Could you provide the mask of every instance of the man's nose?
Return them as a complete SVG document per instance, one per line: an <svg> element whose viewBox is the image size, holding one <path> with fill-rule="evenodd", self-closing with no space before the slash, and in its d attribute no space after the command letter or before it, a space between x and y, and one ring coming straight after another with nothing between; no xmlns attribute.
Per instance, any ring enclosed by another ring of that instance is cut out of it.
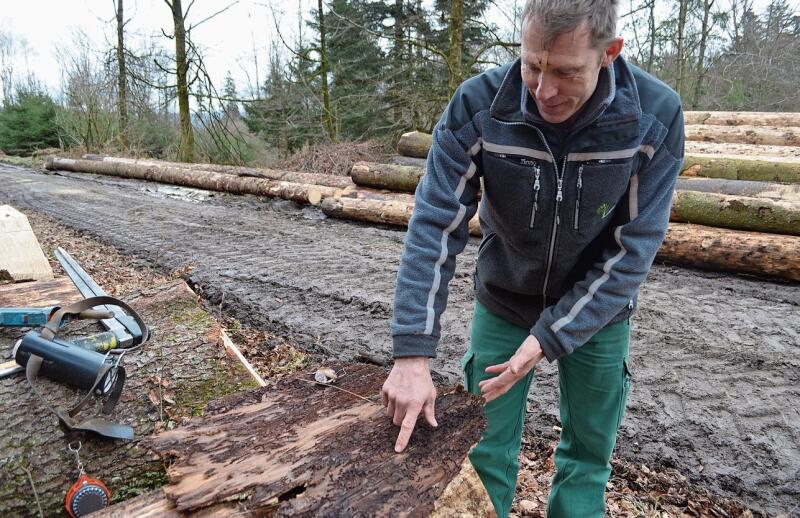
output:
<svg viewBox="0 0 800 518"><path fill-rule="evenodd" d="M546 101L556 96L558 91L555 79L551 74L542 73L541 72L536 90L536 96L539 101Z"/></svg>

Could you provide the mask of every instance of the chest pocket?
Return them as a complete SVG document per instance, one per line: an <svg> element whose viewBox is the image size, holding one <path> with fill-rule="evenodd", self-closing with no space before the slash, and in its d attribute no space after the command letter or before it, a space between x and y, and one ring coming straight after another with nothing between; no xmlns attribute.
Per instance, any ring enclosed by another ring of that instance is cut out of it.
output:
<svg viewBox="0 0 800 518"><path fill-rule="evenodd" d="M500 232L505 238L519 245L532 241L531 229L534 229L535 217L534 208L545 195L541 190L545 188L543 179L540 179L544 174L542 161L527 156L490 152L484 154L484 182L485 196L482 203L491 204L492 222L493 228Z"/></svg>
<svg viewBox="0 0 800 518"><path fill-rule="evenodd" d="M572 230L594 237L611 222L613 215L623 205L627 211L627 203L623 203L631 178L633 161L629 160L621 162L605 163L592 162L579 164L575 186L575 203L572 218Z"/></svg>

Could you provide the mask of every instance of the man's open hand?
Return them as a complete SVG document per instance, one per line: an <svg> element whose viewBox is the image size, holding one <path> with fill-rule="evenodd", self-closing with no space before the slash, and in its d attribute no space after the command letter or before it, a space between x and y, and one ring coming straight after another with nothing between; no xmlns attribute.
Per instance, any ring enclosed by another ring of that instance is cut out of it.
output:
<svg viewBox="0 0 800 518"><path fill-rule="evenodd" d="M396 358L393 368L382 388L381 394L383 405L387 408L386 412L396 426L400 426L400 430L395 446L395 451L399 453L405 449L413 432L419 414L423 413L426 420L433 427L438 426L434 414L434 406L437 393L432 381L429 368L429 358L425 357Z"/></svg>
<svg viewBox="0 0 800 518"><path fill-rule="evenodd" d="M508 361L500 364L490 366L485 369L486 373L499 375L480 382L479 387L486 402L490 402L506 393L516 382L525 377L536 364L544 358L538 339L531 334L522 344Z"/></svg>

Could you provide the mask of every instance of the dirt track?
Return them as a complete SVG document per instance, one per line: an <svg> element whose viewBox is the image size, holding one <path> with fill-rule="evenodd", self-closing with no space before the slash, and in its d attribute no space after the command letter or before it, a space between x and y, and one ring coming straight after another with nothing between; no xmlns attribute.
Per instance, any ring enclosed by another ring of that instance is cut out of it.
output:
<svg viewBox="0 0 800 518"><path fill-rule="evenodd" d="M324 219L316 209L298 209L292 203L198 193L179 200L156 191L156 185L79 175L55 176L0 164L0 202L40 211L165 270L192 265L191 280L202 288L207 299L239 319L285 335L304 347L319 347L344 360L364 351L388 358L390 353L389 323L396 270L405 232ZM800 516L800 341L800 287L656 265L643 288L634 327L632 354L635 383L619 442L620 455L636 461L679 468L695 481L771 513ZM450 306L443 320L443 338L434 368L444 376L458 378L458 360L465 347L471 307L476 240L466 248L451 286ZM554 365L542 367L530 397L532 412L528 424L534 433L551 433L557 411Z"/></svg>

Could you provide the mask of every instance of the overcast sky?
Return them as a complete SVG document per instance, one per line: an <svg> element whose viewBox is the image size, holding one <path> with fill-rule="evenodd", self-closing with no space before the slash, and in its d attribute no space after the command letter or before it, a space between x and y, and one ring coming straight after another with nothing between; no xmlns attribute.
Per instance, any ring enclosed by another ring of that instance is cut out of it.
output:
<svg viewBox="0 0 800 518"><path fill-rule="evenodd" d="M270 3L274 5L279 15L281 32L290 39L298 32L298 6L307 17L315 0L196 0L187 19L189 23L197 23L232 3L231 7L212 20L197 27L193 32L193 39L201 47L206 65L215 83L220 89L226 73L230 71L236 81L240 94L245 94L249 84L255 84L254 53L258 56L261 72L265 68L269 43L277 39ZM44 82L52 92L57 93L59 84L59 67L56 56L58 48L68 49L72 47L76 31L81 30L90 38L97 49L111 48L116 40L113 0L4 0L0 16L0 30L25 39L30 47L29 65L38 79ZM126 27L128 45L147 36L154 37L168 49L172 43L160 34L161 29L170 34L172 22L170 10L163 0L124 0L126 19L132 20ZM509 21L493 7L490 21L509 28ZM515 0L498 0L494 3L507 9L515 4ZM757 8L767 4L769 0L756 0ZM25 63L17 63L17 70L24 71ZM622 1L621 11L625 11L628 2ZM183 0L185 9L190 0ZM525 0L516 0L520 6Z"/></svg>

